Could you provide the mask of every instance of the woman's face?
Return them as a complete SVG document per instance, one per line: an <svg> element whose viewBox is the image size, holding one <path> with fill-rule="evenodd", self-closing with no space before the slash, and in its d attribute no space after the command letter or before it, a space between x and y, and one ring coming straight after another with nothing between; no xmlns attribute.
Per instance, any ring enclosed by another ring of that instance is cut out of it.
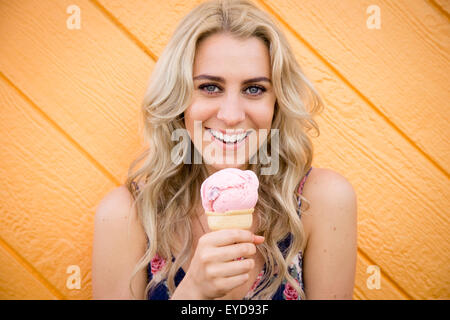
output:
<svg viewBox="0 0 450 320"><path fill-rule="evenodd" d="M270 132L276 98L271 83L271 71L269 51L261 39L254 37L244 40L240 40L227 34L215 34L200 42L197 48L193 69L194 92L191 103L184 113L185 125L196 148L201 154L203 163L210 174L223 168L232 167L243 169L247 168L249 159L255 154Z"/></svg>

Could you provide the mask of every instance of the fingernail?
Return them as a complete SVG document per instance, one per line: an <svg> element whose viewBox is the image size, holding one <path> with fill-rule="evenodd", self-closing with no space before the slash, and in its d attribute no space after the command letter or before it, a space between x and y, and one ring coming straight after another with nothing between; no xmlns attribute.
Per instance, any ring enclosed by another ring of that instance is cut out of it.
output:
<svg viewBox="0 0 450 320"><path fill-rule="evenodd" d="M263 236L255 235L255 240L259 240L263 241L265 238Z"/></svg>

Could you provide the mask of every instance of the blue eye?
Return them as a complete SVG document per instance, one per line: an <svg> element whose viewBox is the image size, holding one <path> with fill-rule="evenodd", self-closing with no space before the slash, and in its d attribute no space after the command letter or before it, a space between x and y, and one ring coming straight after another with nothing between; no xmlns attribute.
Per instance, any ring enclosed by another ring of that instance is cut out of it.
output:
<svg viewBox="0 0 450 320"><path fill-rule="evenodd" d="M212 94L217 93L214 90L214 88L219 88L215 85L211 84L207 84L203 85L199 86L199 87L201 90L206 91L207 94ZM206 88L206 90L202 90L204 89ZM212 91L210 90L213 89Z"/></svg>
<svg viewBox="0 0 450 320"><path fill-rule="evenodd" d="M261 86L254 85L248 87L243 91L247 92L251 96L258 96L265 92L266 90L267 89ZM216 89L216 88L220 90L222 89L216 85L212 84L204 84L199 86L199 89L206 92L208 94L215 94L219 92L214 90ZM250 90L250 91L247 90L251 89Z"/></svg>
<svg viewBox="0 0 450 320"><path fill-rule="evenodd" d="M267 90L263 87L259 86L251 86L246 89L247 90L252 89L254 90L250 90L250 95L259 95L266 91ZM261 91L258 91L259 90Z"/></svg>

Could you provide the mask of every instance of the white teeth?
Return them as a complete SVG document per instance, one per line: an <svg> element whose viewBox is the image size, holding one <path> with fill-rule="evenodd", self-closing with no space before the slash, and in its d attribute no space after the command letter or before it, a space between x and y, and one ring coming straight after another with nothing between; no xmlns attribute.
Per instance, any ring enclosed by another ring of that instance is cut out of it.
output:
<svg viewBox="0 0 450 320"><path fill-rule="evenodd" d="M209 132L216 138L227 143L234 143L237 141L241 141L245 136L246 138L246 133L242 133L237 135L225 135L220 132L213 130L214 129L209 129Z"/></svg>

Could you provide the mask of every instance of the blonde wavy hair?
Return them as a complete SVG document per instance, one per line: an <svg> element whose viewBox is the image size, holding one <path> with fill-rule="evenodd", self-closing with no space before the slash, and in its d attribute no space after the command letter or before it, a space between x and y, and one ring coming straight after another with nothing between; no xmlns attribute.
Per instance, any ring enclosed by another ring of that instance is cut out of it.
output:
<svg viewBox="0 0 450 320"><path fill-rule="evenodd" d="M266 44L270 54L272 81L276 98L272 128L279 129L279 171L273 175L260 175L261 163L249 164L249 169L257 174L260 182L259 197L255 210L261 213L260 222L256 233L265 236L265 242L257 247L265 259L266 271L259 288L264 288L256 292L252 299L271 299L284 278L293 286L304 300L305 295L301 287L288 272L288 267L298 253L305 248L305 240L303 226L297 211L297 191L300 181L312 164L313 146L308 133L312 128L320 136L320 131L313 117L323 109L323 102L314 87L305 76L296 60L289 44L279 27L268 14L248 0L214 0L201 3L182 19L157 62L152 73L142 106L143 134L146 148L130 166L125 184L133 197L133 203L148 239L147 250L136 266L130 280L130 289L133 294L132 281L138 272L147 267L156 253L166 260L165 267L146 285L145 296L162 281L166 279L170 296L176 290L174 278L178 269L190 258L190 250L193 244L191 218L195 214L194 207L200 200L199 192L202 181L208 176L203 164L171 162L171 151L178 148L182 159L193 159L197 151L190 139L184 139L181 145L170 138L175 129L185 129L184 112L189 105L194 88L193 81L193 67L196 49L200 41L213 34L227 33L240 39L258 37ZM184 245L179 255L172 261L176 233L182 238ZM290 234L292 241L284 257L277 244ZM271 150L270 134L266 141L267 149ZM304 203L309 207L308 200L301 196ZM142 185L137 192L135 184ZM142 161L137 170L132 170Z"/></svg>

